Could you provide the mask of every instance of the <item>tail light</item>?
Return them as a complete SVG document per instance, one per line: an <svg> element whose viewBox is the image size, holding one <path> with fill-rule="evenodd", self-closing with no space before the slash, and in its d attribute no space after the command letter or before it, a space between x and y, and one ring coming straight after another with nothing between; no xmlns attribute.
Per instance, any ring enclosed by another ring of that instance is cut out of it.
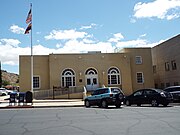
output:
<svg viewBox="0 0 180 135"><path fill-rule="evenodd" d="M110 94L110 97L113 97L113 94Z"/></svg>

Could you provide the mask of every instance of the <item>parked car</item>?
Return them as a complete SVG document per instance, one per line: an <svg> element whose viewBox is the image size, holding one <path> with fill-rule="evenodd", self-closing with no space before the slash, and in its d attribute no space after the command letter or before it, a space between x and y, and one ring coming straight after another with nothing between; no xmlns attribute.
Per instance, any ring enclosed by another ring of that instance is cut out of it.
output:
<svg viewBox="0 0 180 135"><path fill-rule="evenodd" d="M171 86L166 88L165 87L164 91L169 92L173 95L173 101L176 102L180 102L180 86Z"/></svg>
<svg viewBox="0 0 180 135"><path fill-rule="evenodd" d="M159 106L159 104L163 104L161 105L166 106L171 102L172 102L173 99L172 94L171 94L168 92L163 91L163 90L151 88L146 88L148 89L141 89L136 91L132 94L126 97L125 100L125 104L128 106L135 104L138 106L141 106L141 104L151 104L153 106Z"/></svg>
<svg viewBox="0 0 180 135"><path fill-rule="evenodd" d="M8 95L8 94L5 88L0 88L0 96L4 96Z"/></svg>
<svg viewBox="0 0 180 135"><path fill-rule="evenodd" d="M118 108L120 107L122 102L123 102L124 98L124 95L121 89L117 87L107 87L103 88L99 88L94 91L93 92L90 96L86 97L84 101L86 107L94 106L98 106L103 108L107 108L110 105L114 105Z"/></svg>

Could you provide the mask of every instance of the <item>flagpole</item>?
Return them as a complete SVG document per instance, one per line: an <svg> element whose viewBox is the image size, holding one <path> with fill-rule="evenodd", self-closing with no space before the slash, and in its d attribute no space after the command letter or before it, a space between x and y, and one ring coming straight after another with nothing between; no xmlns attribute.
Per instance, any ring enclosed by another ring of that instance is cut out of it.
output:
<svg viewBox="0 0 180 135"><path fill-rule="evenodd" d="M31 26L31 92L33 93L34 92L33 89L33 49L32 36L32 25ZM30 5L31 12L32 14L32 2ZM34 19L31 19L31 24L32 24L32 20Z"/></svg>

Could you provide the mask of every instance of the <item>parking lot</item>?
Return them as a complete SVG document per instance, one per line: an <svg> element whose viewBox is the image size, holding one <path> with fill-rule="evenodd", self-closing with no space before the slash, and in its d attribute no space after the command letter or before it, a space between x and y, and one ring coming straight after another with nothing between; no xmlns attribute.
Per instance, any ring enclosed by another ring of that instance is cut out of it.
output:
<svg viewBox="0 0 180 135"><path fill-rule="evenodd" d="M109 107L108 109L104 109L96 107L87 108L83 107L77 107L45 108L11 109L6 109L0 110L0 135L9 135L11 134L16 135L36 135L34 134L43 135L58 135L56 134L65 135L108 135L112 134L113 135L117 134L124 135L171 135L179 135L180 131L180 105L164 107L153 107L146 105L142 107L133 106L129 107L123 106L121 108Z"/></svg>

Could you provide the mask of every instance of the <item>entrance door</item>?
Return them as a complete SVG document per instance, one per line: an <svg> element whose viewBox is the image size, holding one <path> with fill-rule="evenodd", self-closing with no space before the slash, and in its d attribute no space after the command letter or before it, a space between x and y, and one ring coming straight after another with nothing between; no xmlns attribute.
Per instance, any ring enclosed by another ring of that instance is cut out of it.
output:
<svg viewBox="0 0 180 135"><path fill-rule="evenodd" d="M94 90L99 87L98 78L97 71L95 69L91 68L87 70L86 73L85 80L86 78L86 89L89 90Z"/></svg>
<svg viewBox="0 0 180 135"><path fill-rule="evenodd" d="M97 75L87 75L86 78L86 86L87 90L96 90L94 89L98 88L99 84L98 86L98 80Z"/></svg>

